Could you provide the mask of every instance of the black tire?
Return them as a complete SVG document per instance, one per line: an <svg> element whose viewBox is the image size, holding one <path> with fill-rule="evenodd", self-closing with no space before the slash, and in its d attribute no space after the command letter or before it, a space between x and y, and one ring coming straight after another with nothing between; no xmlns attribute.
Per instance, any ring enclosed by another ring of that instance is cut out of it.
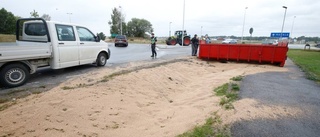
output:
<svg viewBox="0 0 320 137"><path fill-rule="evenodd" d="M98 67L99 66L105 66L105 65L107 61L107 55L104 53L99 53L99 54L96 61Z"/></svg>
<svg viewBox="0 0 320 137"><path fill-rule="evenodd" d="M166 44L169 45L171 45L169 41L170 40L166 40Z"/></svg>
<svg viewBox="0 0 320 137"><path fill-rule="evenodd" d="M172 45L176 45L177 43L176 39L171 39L170 44Z"/></svg>
<svg viewBox="0 0 320 137"><path fill-rule="evenodd" d="M183 45L185 46L189 46L191 43L190 37L189 36L185 36L187 37L184 37L184 39L183 43L184 41Z"/></svg>
<svg viewBox="0 0 320 137"><path fill-rule="evenodd" d="M25 84L27 80L28 80L30 76L30 71L29 73L28 68L21 64L12 64L5 66L0 72L0 83L2 86L11 88L12 87L17 87Z"/></svg>

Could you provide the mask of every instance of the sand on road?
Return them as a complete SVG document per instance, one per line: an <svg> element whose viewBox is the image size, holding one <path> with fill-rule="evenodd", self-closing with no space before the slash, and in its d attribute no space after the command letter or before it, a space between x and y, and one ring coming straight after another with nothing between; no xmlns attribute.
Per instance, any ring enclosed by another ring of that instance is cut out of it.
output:
<svg viewBox="0 0 320 137"><path fill-rule="evenodd" d="M191 129L195 126L204 123L206 119L216 112L222 109L219 105L220 97L215 96L213 89L225 83L229 83L231 77L275 71L278 72L287 71L287 68L269 65L262 65L230 62L226 63L222 63L214 61L205 61L191 57L174 60L177 61L162 61L131 63L124 67L98 69L72 78L44 93L31 95L25 98L14 100L16 104L0 112L0 136L103 136L134 137L143 136L154 137L175 136ZM238 108L248 109L257 103L253 100L238 100L242 103L234 105ZM241 115L235 116L223 117L227 124L241 119ZM234 111L228 111L222 110L231 115L235 115ZM113 77L105 80L105 76L109 76L113 74ZM123 74L114 76L114 74L123 72ZM262 110L254 110L255 114Z"/></svg>

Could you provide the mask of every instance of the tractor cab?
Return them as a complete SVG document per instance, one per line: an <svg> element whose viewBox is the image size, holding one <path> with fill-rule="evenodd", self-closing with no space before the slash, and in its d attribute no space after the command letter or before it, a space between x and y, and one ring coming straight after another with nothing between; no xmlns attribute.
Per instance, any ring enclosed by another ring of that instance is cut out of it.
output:
<svg viewBox="0 0 320 137"><path fill-rule="evenodd" d="M186 35L187 37L187 33L185 29L184 32L183 31L179 30L180 31L175 31L175 36L180 39L181 39L182 33L182 31L185 37Z"/></svg>

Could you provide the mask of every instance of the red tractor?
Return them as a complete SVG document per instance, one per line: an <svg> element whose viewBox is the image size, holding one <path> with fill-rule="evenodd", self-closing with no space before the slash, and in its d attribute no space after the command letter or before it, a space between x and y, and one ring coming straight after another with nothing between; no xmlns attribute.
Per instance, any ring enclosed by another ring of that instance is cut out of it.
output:
<svg viewBox="0 0 320 137"><path fill-rule="evenodd" d="M178 43L181 47L182 43L182 33L183 31L179 30L180 31L175 31L175 35L170 37L166 40L166 44L169 45L176 45ZM190 36L188 36L186 31L184 29L184 31L183 35L184 35L183 46L189 46L191 42L191 40Z"/></svg>

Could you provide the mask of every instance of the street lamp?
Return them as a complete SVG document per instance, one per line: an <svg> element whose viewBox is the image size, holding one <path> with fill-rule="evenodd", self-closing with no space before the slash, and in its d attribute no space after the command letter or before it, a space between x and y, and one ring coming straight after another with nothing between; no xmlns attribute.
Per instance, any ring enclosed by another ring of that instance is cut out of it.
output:
<svg viewBox="0 0 320 137"><path fill-rule="evenodd" d="M66 13L69 15L69 21L71 24L71 18L70 15L71 17L72 13Z"/></svg>
<svg viewBox="0 0 320 137"><path fill-rule="evenodd" d="M202 32L203 26L201 26L201 33L200 37L202 37Z"/></svg>
<svg viewBox="0 0 320 137"><path fill-rule="evenodd" d="M182 41L182 45L183 47L184 35L184 28L185 14L185 0L184 0L183 7L183 19L182 32L182 37L181 35L182 39L181 37Z"/></svg>
<svg viewBox="0 0 320 137"><path fill-rule="evenodd" d="M283 7L285 10L283 21L281 32L280 41L282 39L282 35L285 21L286 14L287 8L288 7L284 6Z"/></svg>
<svg viewBox="0 0 320 137"><path fill-rule="evenodd" d="M292 26L290 34L293 40L293 35L292 35L294 23L296 16L294 16L292 24Z"/></svg>
<svg viewBox="0 0 320 137"><path fill-rule="evenodd" d="M243 24L242 35L241 40L241 44L243 41L243 36L245 23L246 11L248 8L249 7L245 7L244 17Z"/></svg>
<svg viewBox="0 0 320 137"><path fill-rule="evenodd" d="M171 23L173 22L169 22L169 37L171 37Z"/></svg>
<svg viewBox="0 0 320 137"><path fill-rule="evenodd" d="M122 13L121 10L122 12L122 7L120 6L119 5L120 13L120 35L122 35Z"/></svg>

